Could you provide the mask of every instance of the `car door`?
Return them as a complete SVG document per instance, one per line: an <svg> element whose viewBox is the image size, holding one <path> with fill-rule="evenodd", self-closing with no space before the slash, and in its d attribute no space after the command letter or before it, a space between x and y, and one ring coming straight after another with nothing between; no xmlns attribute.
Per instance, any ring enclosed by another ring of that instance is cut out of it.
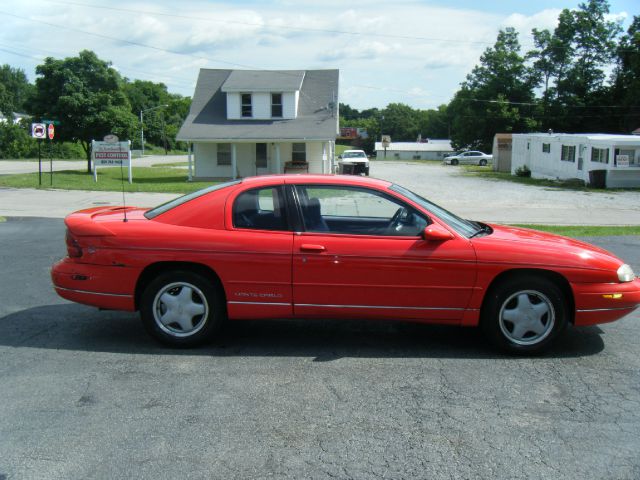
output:
<svg viewBox="0 0 640 480"><path fill-rule="evenodd" d="M230 239L224 264L224 274L229 318L281 318L290 317L292 313L291 271L293 234L284 195L284 185L252 188L242 191L228 200L227 220L234 234Z"/></svg>
<svg viewBox="0 0 640 480"><path fill-rule="evenodd" d="M296 185L296 191L304 226L303 231L295 233L293 249L293 284L294 316L299 317L320 317L414 319L459 322L468 303L475 281L476 272L474 251L468 240L456 235L448 241L428 242L419 236L431 219L413 207L384 192L367 188L354 188L338 186Z"/></svg>

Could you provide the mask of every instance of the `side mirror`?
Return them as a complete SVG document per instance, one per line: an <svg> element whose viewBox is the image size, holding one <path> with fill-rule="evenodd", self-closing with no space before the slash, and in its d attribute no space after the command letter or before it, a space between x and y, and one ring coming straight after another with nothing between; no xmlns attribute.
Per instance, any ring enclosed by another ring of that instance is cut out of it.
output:
<svg viewBox="0 0 640 480"><path fill-rule="evenodd" d="M342 155L339 155L338 158L340 161L342 159Z"/></svg>
<svg viewBox="0 0 640 480"><path fill-rule="evenodd" d="M449 231L442 227L436 224L432 224L427 226L423 232L422 236L425 241L442 242L450 240L455 237Z"/></svg>

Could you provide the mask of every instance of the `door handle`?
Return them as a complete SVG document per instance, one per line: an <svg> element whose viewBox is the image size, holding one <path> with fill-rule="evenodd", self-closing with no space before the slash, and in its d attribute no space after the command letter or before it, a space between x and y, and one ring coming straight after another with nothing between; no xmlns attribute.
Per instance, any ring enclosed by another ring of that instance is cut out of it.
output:
<svg viewBox="0 0 640 480"><path fill-rule="evenodd" d="M301 251L312 252L322 252L326 250L326 249L323 245L309 244L302 244L300 247Z"/></svg>

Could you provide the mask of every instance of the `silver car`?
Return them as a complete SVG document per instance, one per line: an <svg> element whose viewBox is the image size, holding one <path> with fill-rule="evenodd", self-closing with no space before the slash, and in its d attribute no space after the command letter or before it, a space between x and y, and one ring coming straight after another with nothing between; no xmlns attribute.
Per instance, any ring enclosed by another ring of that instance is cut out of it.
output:
<svg viewBox="0 0 640 480"><path fill-rule="evenodd" d="M443 163L452 165L465 164L474 165L485 166L493 160L493 156L484 153L480 151L467 151L445 157Z"/></svg>

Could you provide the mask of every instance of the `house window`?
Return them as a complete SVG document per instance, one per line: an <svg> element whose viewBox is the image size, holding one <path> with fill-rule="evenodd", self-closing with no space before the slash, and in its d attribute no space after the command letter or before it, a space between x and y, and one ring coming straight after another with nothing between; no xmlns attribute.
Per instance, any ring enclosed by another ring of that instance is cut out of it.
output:
<svg viewBox="0 0 640 480"><path fill-rule="evenodd" d="M271 93L271 116L275 118L280 118L283 116L282 93Z"/></svg>
<svg viewBox="0 0 640 480"><path fill-rule="evenodd" d="M575 162L575 156L576 148L577 147L573 146L562 145L561 154L561 161Z"/></svg>
<svg viewBox="0 0 640 480"><path fill-rule="evenodd" d="M542 152L545 153L550 153L550 143L543 143L542 146Z"/></svg>
<svg viewBox="0 0 640 480"><path fill-rule="evenodd" d="M241 117L252 117L252 95L249 93L242 93L241 96Z"/></svg>
<svg viewBox="0 0 640 480"><path fill-rule="evenodd" d="M292 161L296 163L306 163L306 143L292 143Z"/></svg>
<svg viewBox="0 0 640 480"><path fill-rule="evenodd" d="M603 163L608 164L609 158L609 149L605 149L593 148L592 149L591 161L594 162Z"/></svg>
<svg viewBox="0 0 640 480"><path fill-rule="evenodd" d="M224 166L231 165L231 144L227 143L220 143L217 147L217 166Z"/></svg>
<svg viewBox="0 0 640 480"><path fill-rule="evenodd" d="M256 168L268 168L267 159L267 143L256 143Z"/></svg>

